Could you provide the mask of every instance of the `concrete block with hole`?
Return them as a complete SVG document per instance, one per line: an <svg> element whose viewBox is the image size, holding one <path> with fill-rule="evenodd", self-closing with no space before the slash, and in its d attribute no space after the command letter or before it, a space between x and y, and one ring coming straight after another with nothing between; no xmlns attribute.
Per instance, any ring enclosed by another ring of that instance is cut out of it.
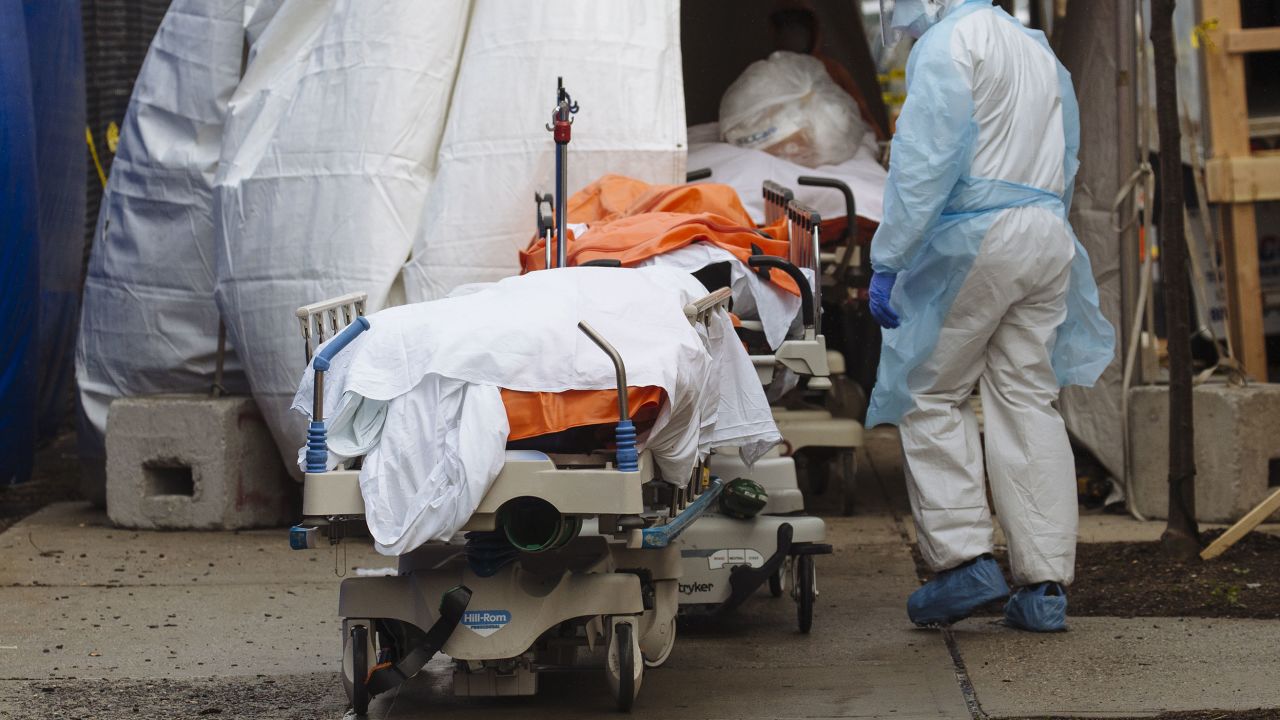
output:
<svg viewBox="0 0 1280 720"><path fill-rule="evenodd" d="M107 461L107 511L112 522L123 527L149 529L236 529L285 525L297 517L299 490L283 466L271 435L252 397L172 396L121 398L110 405L106 437Z"/></svg>
<svg viewBox="0 0 1280 720"><path fill-rule="evenodd" d="M1267 497L1280 483L1280 434L1275 431L1280 422L1280 384L1254 384L1238 388L1223 384L1201 385L1193 390L1193 421L1195 430L1196 514L1201 522L1234 522ZM1133 498L1136 508L1146 517L1164 519L1168 512L1168 388L1162 385L1132 388L1129 403L1132 444Z"/></svg>

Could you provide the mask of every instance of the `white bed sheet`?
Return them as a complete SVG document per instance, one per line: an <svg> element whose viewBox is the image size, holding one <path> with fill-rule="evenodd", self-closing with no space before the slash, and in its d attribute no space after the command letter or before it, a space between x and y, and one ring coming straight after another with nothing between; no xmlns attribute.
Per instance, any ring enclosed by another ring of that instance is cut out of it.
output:
<svg viewBox="0 0 1280 720"><path fill-rule="evenodd" d="M360 479L368 524L380 553L400 555L428 541L450 539L474 511L500 470L509 429L498 388L535 392L616 388L614 369L607 356L576 328L583 319L617 348L626 365L629 386L661 386L669 398L653 428L641 439L666 481L686 483L697 460L713 447L738 446L750 464L780 440L767 400L726 313L720 311L704 329L691 326L683 314L683 306L706 292L689 273L655 266L641 269L571 268L538 272L507 279L437 301L388 309L370 316L371 328L336 357L324 383L331 466L345 457L365 456ZM307 416L312 405L313 370L307 368L292 407Z"/></svg>
<svg viewBox="0 0 1280 720"><path fill-rule="evenodd" d="M878 222L882 219L883 188L887 180L887 171L878 162L878 154L873 135L868 133L861 149L852 159L837 165L808 168L758 150L742 148L719 141L718 123L708 123L688 128L689 148L687 166L690 171L707 168L712 170L712 176L704 181L730 185L737 191L744 206L757 223L764 223L764 206L760 188L764 180L773 180L792 190L799 201L813 208L824 218L844 217L846 213L843 195L831 189L800 186L797 181L801 175L829 177L844 181L854 193L857 216Z"/></svg>

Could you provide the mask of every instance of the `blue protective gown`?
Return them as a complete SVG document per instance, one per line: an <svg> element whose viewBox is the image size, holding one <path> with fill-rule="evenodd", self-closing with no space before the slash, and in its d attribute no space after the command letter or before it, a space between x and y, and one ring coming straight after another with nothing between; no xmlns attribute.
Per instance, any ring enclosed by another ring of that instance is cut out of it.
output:
<svg viewBox="0 0 1280 720"><path fill-rule="evenodd" d="M879 372L867 424L896 423L900 425L905 473L922 556L934 571L950 570L993 550L993 531L986 490L988 484L1008 540L1013 580L1018 586L1050 581L1065 586L1073 579L1078 516L1073 455L1064 424L1054 405L1063 384L1092 384L1114 357L1114 331L1102 316L1088 257L1066 220L1078 163L1079 114L1069 77L1039 32L1027 30L987 0L951 1L933 15L908 61L908 94L894 139L882 222L871 247L875 272L897 274L889 304L902 320L899 329L885 331ZM984 443L970 397L977 385L981 390ZM931 604L952 608L963 606L966 598L944 597ZM919 1L905 7L923 13Z"/></svg>
<svg viewBox="0 0 1280 720"><path fill-rule="evenodd" d="M952 32L967 15L988 11L1017 26L1017 21L992 7L990 0L970 0L946 12L940 21L923 35L912 51L907 68L907 96L893 140L889 180L885 190L884 217L872 243L872 264L876 272L898 273L890 303L902 320L901 328L884 332L879 370L868 413L867 425L896 424L911 405L910 374L932 354L944 321L989 229L1004 209L1031 206L1047 207L1060 216L1070 234L1067 218L1078 163L1079 113L1069 73L1058 63L1058 79L1065 147L1065 184L1061 192L997 179L972 176L970 170L980 129L967 72L952 56ZM1098 294L1086 250L1075 240L1065 322L1058 328L1052 363L1060 385L1093 385L1115 354L1115 331L1100 312ZM1048 51L1042 32L1018 28Z"/></svg>

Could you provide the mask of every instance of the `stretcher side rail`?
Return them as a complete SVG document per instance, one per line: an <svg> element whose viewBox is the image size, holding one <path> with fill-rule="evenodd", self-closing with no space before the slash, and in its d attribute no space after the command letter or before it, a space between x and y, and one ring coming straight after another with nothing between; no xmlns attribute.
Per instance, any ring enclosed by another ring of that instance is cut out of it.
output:
<svg viewBox="0 0 1280 720"><path fill-rule="evenodd" d="M335 336L352 323L356 318L364 315L367 303L367 293L360 292L347 294L298 308L295 312L302 334L307 362L311 361L317 347L331 337Z"/></svg>
<svg viewBox="0 0 1280 720"><path fill-rule="evenodd" d="M765 180L762 189L764 204L765 225L771 225L784 217L787 208L794 199L794 192L773 181Z"/></svg>
<svg viewBox="0 0 1280 720"><path fill-rule="evenodd" d="M629 418L625 365L618 353L602 336L584 322L578 328L602 349L615 365L619 389L619 420L616 438L616 455L593 451L573 457L523 450L506 450L503 468L462 530L467 531L493 531L500 525L499 514L509 502L530 496L545 500L564 516L605 516L619 519L618 531L631 547L664 548L690 522L707 507L719 488L718 481L702 481L702 467L697 468L694 480L681 487L671 487L667 501L659 509L645 504L644 484L656 475L650 455L636 452L636 431ZM313 419L309 428L303 494L303 515L308 524L324 526L333 522L362 517L365 511L359 484L359 470L341 468L327 469L328 453L323 404L324 376L334 357L372 324L366 317L357 316L311 358L315 378ZM718 308L726 308L732 295L726 287L687 304L683 309L692 324L705 323ZM291 544L300 549L316 546L316 528L297 526L291 534ZM298 317L337 308L346 297L299 308Z"/></svg>

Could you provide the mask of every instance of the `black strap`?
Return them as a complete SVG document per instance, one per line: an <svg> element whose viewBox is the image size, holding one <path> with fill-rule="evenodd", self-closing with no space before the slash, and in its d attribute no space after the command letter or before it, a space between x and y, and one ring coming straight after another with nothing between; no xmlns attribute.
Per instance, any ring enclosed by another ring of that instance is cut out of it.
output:
<svg viewBox="0 0 1280 720"><path fill-rule="evenodd" d="M771 282L770 267L757 267L751 266L757 275L763 282ZM761 256L765 255L764 251L759 245L752 243L750 247L752 257Z"/></svg>
<svg viewBox="0 0 1280 720"><path fill-rule="evenodd" d="M426 632L423 641L402 657L399 663L378 667L368 676L367 687L371 697L395 688L417 673L444 645L457 627L471 599L472 593L466 586L457 586L444 594L439 609L439 618Z"/></svg>
<svg viewBox="0 0 1280 720"><path fill-rule="evenodd" d="M776 573L791 552L793 535L793 526L789 523L784 523L778 527L775 553L760 567L754 568L744 565L732 568L729 576L730 596L716 611L719 615L728 613L737 607L759 588L768 578Z"/></svg>

